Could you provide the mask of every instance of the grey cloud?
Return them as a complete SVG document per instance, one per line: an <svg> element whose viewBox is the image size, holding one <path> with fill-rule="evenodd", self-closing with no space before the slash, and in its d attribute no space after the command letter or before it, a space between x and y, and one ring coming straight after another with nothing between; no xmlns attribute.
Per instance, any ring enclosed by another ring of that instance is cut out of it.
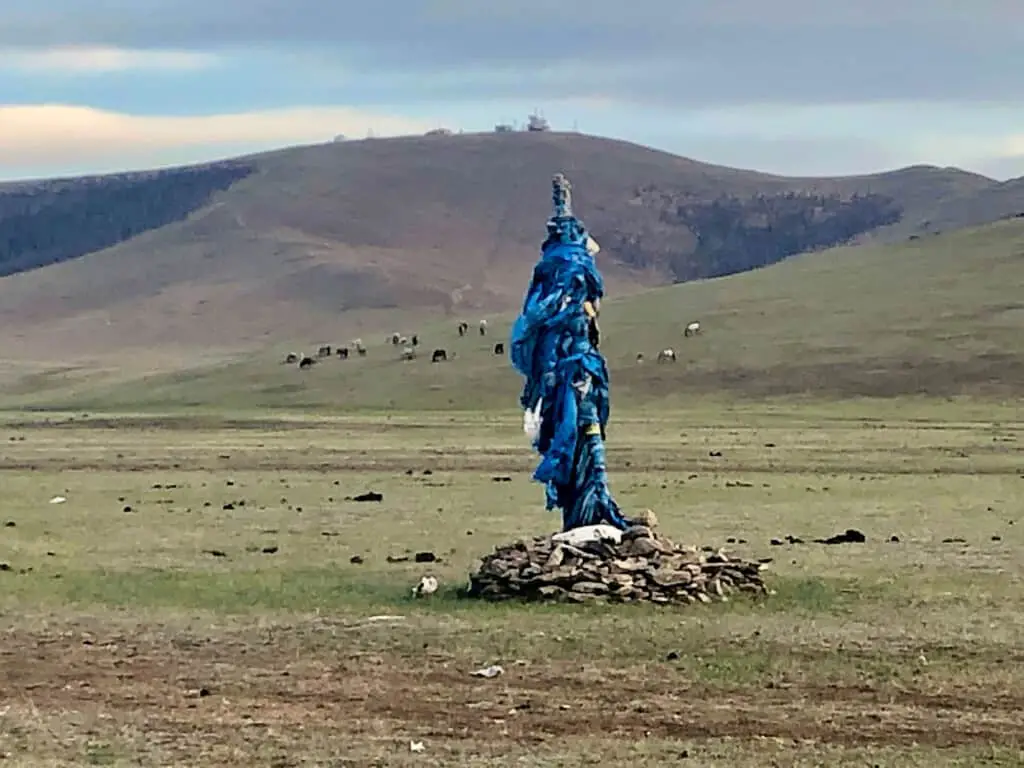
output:
<svg viewBox="0 0 1024 768"><path fill-rule="evenodd" d="M564 0L560 3L524 0L500 4L474 0L376 0L367 4L318 0L117 0L16 0L3 11L0 45L99 44L138 47L178 47L200 49L252 46L301 47L326 54L369 76L402 75L419 80L421 97L434 100L533 96L547 98L588 95L675 106L763 102L814 103L862 100L1012 100L1024 97L1024 3L1014 0L862 0L854 4L825 3L815 0L717 0L698 4L681 0ZM486 77L493 69L503 76Z"/></svg>

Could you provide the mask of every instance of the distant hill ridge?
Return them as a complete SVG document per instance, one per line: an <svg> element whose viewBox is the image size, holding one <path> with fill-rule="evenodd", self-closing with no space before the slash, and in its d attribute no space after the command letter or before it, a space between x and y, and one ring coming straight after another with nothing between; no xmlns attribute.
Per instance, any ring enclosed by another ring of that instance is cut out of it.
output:
<svg viewBox="0 0 1024 768"><path fill-rule="evenodd" d="M292 148L188 168L0 185L0 276L0 318L9 338L27 344L56 335L75 350L173 343L246 344L304 334L339 317L360 328L376 313L441 311L454 314L502 311L517 304L543 234L550 175L561 170L573 180L576 208L602 246L601 264L613 293L626 294L658 285L741 272L769 265L797 253L866 240L894 241L996 220L1024 209L1024 180L1004 184L959 169L915 166L881 174L830 178L791 178L707 164L622 141L577 134L524 132L373 139Z"/></svg>

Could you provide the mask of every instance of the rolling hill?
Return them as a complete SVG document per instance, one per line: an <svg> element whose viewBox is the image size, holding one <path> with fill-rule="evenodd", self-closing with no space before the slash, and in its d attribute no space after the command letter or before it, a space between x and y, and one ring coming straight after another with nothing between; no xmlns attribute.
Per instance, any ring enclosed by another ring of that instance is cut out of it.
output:
<svg viewBox="0 0 1024 768"><path fill-rule="evenodd" d="M602 311L603 346L611 367L614 407L626 409L657 403L684 403L700 396L759 399L772 396L881 397L912 395L1020 398L1024 388L1024 228L1024 217L972 229L890 245L847 247L795 257L763 269L720 278L683 283L609 300ZM424 355L407 362L382 337L369 338L367 359L327 360L306 371L280 363L288 347L267 347L262 354L150 376L127 376L124 371L53 369L8 385L2 405L104 410L247 409L440 409L515 408L521 382L504 355L493 355L492 343L506 339L512 315L494 318L490 337L457 337L454 320L421 328ZM431 364L428 353L437 346L457 354L452 362ZM677 349L678 363L657 364L653 359L665 346ZM698 318L705 329L700 336L684 339L681 328Z"/></svg>
<svg viewBox="0 0 1024 768"><path fill-rule="evenodd" d="M577 209L604 248L601 264L613 293L624 295L665 284L745 271L777 262L791 254L850 241L887 241L987 221L1015 211L1024 189L954 169L919 166L870 176L823 179L793 179L711 165L619 141L576 134L513 133L374 139L295 148L186 169L0 186L0 274L0 336L0 356L40 362L105 357L127 366L153 366L160 355L172 358L259 348L275 341L311 341L411 325L431 313L474 317L510 309L518 303L536 254L549 208L548 185L552 173L564 170L575 183Z"/></svg>

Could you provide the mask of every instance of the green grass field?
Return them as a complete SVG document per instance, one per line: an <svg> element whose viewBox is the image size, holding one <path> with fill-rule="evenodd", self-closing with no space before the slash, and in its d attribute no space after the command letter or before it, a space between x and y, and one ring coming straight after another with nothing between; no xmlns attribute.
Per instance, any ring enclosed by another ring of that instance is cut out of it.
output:
<svg viewBox="0 0 1024 768"><path fill-rule="evenodd" d="M614 387L608 442L613 493L627 510L653 509L673 541L725 548L744 558L771 558L769 599L685 608L492 606L459 597L473 563L496 545L555 530L559 517L543 510L543 490L528 479L535 463L516 409L520 380L491 345L507 336L508 318L493 317L489 337L456 338L454 319L420 327L425 355L438 346L457 353L450 363L403 362L379 333L366 360L326 361L304 372L278 362L289 349L342 341L332 333L237 359L138 376L147 361L26 368L8 359L0 371L0 756L9 766L651 766L1024 766L1024 420L1018 403L1024 374L1024 221L885 248L845 249L802 257L761 271L608 302L601 316ZM425 572L438 576L442 589L429 600L415 600L410 590ZM866 543L830 546L812 542L851 528L865 532ZM677 349L679 363L659 365L652 360L664 346ZM469 673L494 662L506 672L487 681ZM682 326L699 318L705 333L683 339ZM384 494L380 504L350 500L368 489ZM438 562L416 563L418 552L433 552Z"/></svg>
<svg viewBox="0 0 1024 768"><path fill-rule="evenodd" d="M683 284L606 302L601 319L617 408L687 407L697 398L707 401L878 398L926 396L1010 399L1019 395L1024 375L1024 310L1024 220L1013 219L983 228L886 247L845 248L794 258L765 269L715 280ZM478 410L515 407L520 383L504 355L493 355L494 342L507 342L510 317L492 316L488 336L457 337L455 320L424 320L421 326L396 330L422 338L420 359L406 363L384 337L392 329L364 338L370 350L367 359L328 360L307 371L280 364L288 350L313 352L316 344L348 341L327 327L320 338L284 344L242 357L203 365L182 357L175 370L139 375L140 360L111 360L101 367L76 367L64 362L18 375L15 365L1 381L0 407L135 411L281 412ZM457 357L447 364L430 364L430 353L440 346ZM668 346L678 353L677 364L657 365L657 353ZM684 339L682 329L695 318L704 326L702 335Z"/></svg>
<svg viewBox="0 0 1024 768"><path fill-rule="evenodd" d="M773 596L764 601L681 609L488 606L458 598L473 561L499 543L555 529L558 516L542 511L542 489L528 480L533 461L514 417L460 414L241 420L7 416L3 424L0 602L2 609L0 749L11 766L139 765L663 765L1008 766L1024 764L1024 527L1020 449L1024 424L1011 410L948 403L884 412L849 406L697 408L659 417L623 416L609 436L613 488L624 507L655 509L667 534L679 541L723 547L747 557L771 557ZM868 535L865 545L770 544L788 534L810 541L851 527ZM429 601L413 600L410 587L427 571L438 576L443 589ZM491 662L504 665L504 676L481 681L468 673ZM434 552L440 563L388 562L421 551ZM380 504L345 500L368 489L385 494Z"/></svg>

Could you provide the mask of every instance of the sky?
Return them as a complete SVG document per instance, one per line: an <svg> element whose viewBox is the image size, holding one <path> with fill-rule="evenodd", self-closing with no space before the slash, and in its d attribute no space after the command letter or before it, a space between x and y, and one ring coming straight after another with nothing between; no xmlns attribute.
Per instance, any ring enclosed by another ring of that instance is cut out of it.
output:
<svg viewBox="0 0 1024 768"><path fill-rule="evenodd" d="M920 163L967 168L1001 180L1024 175L1024 1L1015 0L860 0L854 4L815 0L381 0L3 0L0 4L0 180L139 169L202 161L296 144L418 133L437 127L468 131L491 131L496 123L520 123L538 109L554 128L625 139L709 162L791 175L857 174Z"/></svg>

